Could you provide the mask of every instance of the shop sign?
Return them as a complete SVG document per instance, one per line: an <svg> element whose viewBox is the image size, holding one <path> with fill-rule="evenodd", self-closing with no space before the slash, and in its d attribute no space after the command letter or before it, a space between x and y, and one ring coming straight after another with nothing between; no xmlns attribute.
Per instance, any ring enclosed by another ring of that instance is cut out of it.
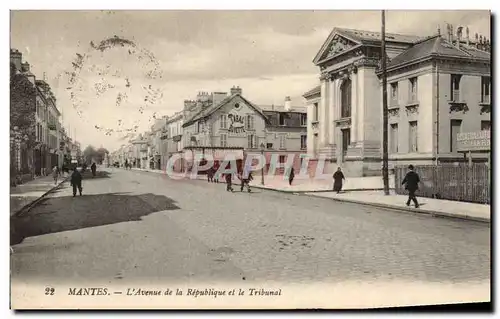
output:
<svg viewBox="0 0 500 319"><path fill-rule="evenodd" d="M490 140L490 130L482 130L484 131L474 132L458 133L456 138L457 140L457 151L461 152L476 151L489 151L491 147Z"/></svg>

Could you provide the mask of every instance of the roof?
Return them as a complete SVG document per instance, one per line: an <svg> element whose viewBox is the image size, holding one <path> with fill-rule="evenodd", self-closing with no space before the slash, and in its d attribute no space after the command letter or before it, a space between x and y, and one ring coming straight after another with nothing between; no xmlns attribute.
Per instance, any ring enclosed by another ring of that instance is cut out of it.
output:
<svg viewBox="0 0 500 319"><path fill-rule="evenodd" d="M461 43L460 48L438 35L429 37L415 44L410 48L395 57L387 64L387 68L393 68L434 56L441 56L455 58L466 58L488 60L491 58L490 54L487 52L479 50L470 45L462 44Z"/></svg>
<svg viewBox="0 0 500 319"><path fill-rule="evenodd" d="M315 64L319 63L335 37L339 36L347 39L354 43L349 44L340 51L328 57L329 58L343 54L364 45L380 45L382 37L380 32L335 27L331 32L323 44L313 60ZM422 37L411 35L407 35L392 33L386 33L385 36L387 42L398 43L402 43L406 45L410 45L422 39Z"/></svg>
<svg viewBox="0 0 500 319"><path fill-rule="evenodd" d="M238 93L231 95L222 100L219 104L215 105L213 104L202 110L189 120L184 123L183 127L190 125L198 120L205 118L211 115L226 105L236 97L240 97L245 103L251 107L258 113L267 121L267 118L259 107L248 100Z"/></svg>
<svg viewBox="0 0 500 319"><path fill-rule="evenodd" d="M319 85L317 86L312 89L308 91L303 94L303 97L307 97L311 96L315 94L319 94L321 91L321 86Z"/></svg>
<svg viewBox="0 0 500 319"><path fill-rule="evenodd" d="M285 110L285 109L284 105L259 105L259 106L264 113L274 112L285 113L307 113L307 109L305 107L299 106L292 106L289 110Z"/></svg>
<svg viewBox="0 0 500 319"><path fill-rule="evenodd" d="M377 32L364 30L341 28L336 27L332 31L351 39L352 40L363 44L376 42L380 42L382 38L381 32ZM420 40L422 37L412 35L408 35L392 33L385 33L386 41L404 43L413 43Z"/></svg>

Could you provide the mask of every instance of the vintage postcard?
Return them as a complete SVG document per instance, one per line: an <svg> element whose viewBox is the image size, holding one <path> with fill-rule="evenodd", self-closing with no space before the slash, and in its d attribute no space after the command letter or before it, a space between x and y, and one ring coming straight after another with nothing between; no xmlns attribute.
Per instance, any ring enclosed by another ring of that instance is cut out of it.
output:
<svg viewBox="0 0 500 319"><path fill-rule="evenodd" d="M236 11L114 10L72 11L12 10L10 16L10 295L12 309L356 309L468 303L491 307L491 144L491 11L312 11Z"/></svg>

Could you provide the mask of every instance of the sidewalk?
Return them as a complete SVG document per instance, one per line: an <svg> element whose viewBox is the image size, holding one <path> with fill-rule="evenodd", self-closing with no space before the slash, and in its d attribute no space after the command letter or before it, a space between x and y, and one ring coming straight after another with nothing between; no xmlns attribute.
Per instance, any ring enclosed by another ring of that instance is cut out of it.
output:
<svg viewBox="0 0 500 319"><path fill-rule="evenodd" d="M10 187L10 215L11 217L19 212L24 208L30 208L51 191L61 185L69 176L65 177L60 177L56 186L52 177L53 176L48 176L40 177L23 184L19 185L16 187Z"/></svg>
<svg viewBox="0 0 500 319"><path fill-rule="evenodd" d="M465 219L490 223L491 209L490 205L426 198L418 198L421 207L417 209L412 206L406 207L407 195L398 195L394 193L394 175L389 175L389 185L391 189L391 195L385 196L383 192L383 182L381 176L369 177L355 177L347 178L343 187L343 192L337 194L332 191L333 185L333 181L327 179L323 180L299 179L294 180L292 186L289 185L287 179L283 180L283 176L264 176L264 185L261 185L261 175L256 175L250 184L252 187L290 193L301 193L308 196L320 197L334 200L378 207L413 213L429 214L434 216L438 216ZM173 178L189 178L191 174L173 173ZM160 170L138 169L135 170L152 172L160 174L167 174ZM202 175L197 178L206 181L206 176Z"/></svg>
<svg viewBox="0 0 500 319"><path fill-rule="evenodd" d="M253 187L279 191L284 192L290 192L294 193L301 192L330 192L333 188L333 178L323 179L294 179L292 185L290 186L287 178L282 176L270 176L264 175L264 185L261 184L261 175L255 175L253 181L249 184ZM381 176L372 176L368 177L354 177L346 178L342 189L348 191L383 190L383 181ZM392 190L394 187L394 175L389 175L389 186Z"/></svg>
<svg viewBox="0 0 500 319"><path fill-rule="evenodd" d="M292 186L289 185L288 178L281 175L272 176L264 175L264 185L261 184L261 175L254 175L254 179L250 183L251 187L287 192L327 192L332 191L333 185L333 178L321 179L302 179L298 178L294 179ZM346 178L343 186L343 190L355 191L378 190L383 190L383 181L381 176L373 176L369 177L356 177ZM192 176L190 172L184 173L179 173L173 172L169 175L174 178L184 178L188 179ZM161 170L134 168L132 170L142 171L168 175L165 171ZM389 175L389 185L392 190L394 187L394 175ZM198 175L195 179L205 180L207 179L207 175ZM239 179L235 176L233 178L234 183L238 183Z"/></svg>
<svg viewBox="0 0 500 319"><path fill-rule="evenodd" d="M406 202L408 197L405 195L398 195L391 191L391 195L386 196L382 191L361 191L359 192L348 192L337 194L333 192L327 192L320 193L312 192L305 195L326 198L338 201L360 204L414 213L430 214L436 216L448 217L472 220L483 222L490 222L491 213L491 209L490 205L453 201L419 197L418 199L420 206L418 209L413 206L407 207Z"/></svg>

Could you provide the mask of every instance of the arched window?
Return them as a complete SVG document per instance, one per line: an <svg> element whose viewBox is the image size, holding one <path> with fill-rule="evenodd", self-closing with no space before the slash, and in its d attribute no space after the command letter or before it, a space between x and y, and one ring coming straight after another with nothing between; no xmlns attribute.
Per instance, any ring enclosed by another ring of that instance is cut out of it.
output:
<svg viewBox="0 0 500 319"><path fill-rule="evenodd" d="M351 117L351 92L352 88L351 81L350 79L346 79L342 84L340 89L341 91L341 116L342 118L346 118Z"/></svg>

